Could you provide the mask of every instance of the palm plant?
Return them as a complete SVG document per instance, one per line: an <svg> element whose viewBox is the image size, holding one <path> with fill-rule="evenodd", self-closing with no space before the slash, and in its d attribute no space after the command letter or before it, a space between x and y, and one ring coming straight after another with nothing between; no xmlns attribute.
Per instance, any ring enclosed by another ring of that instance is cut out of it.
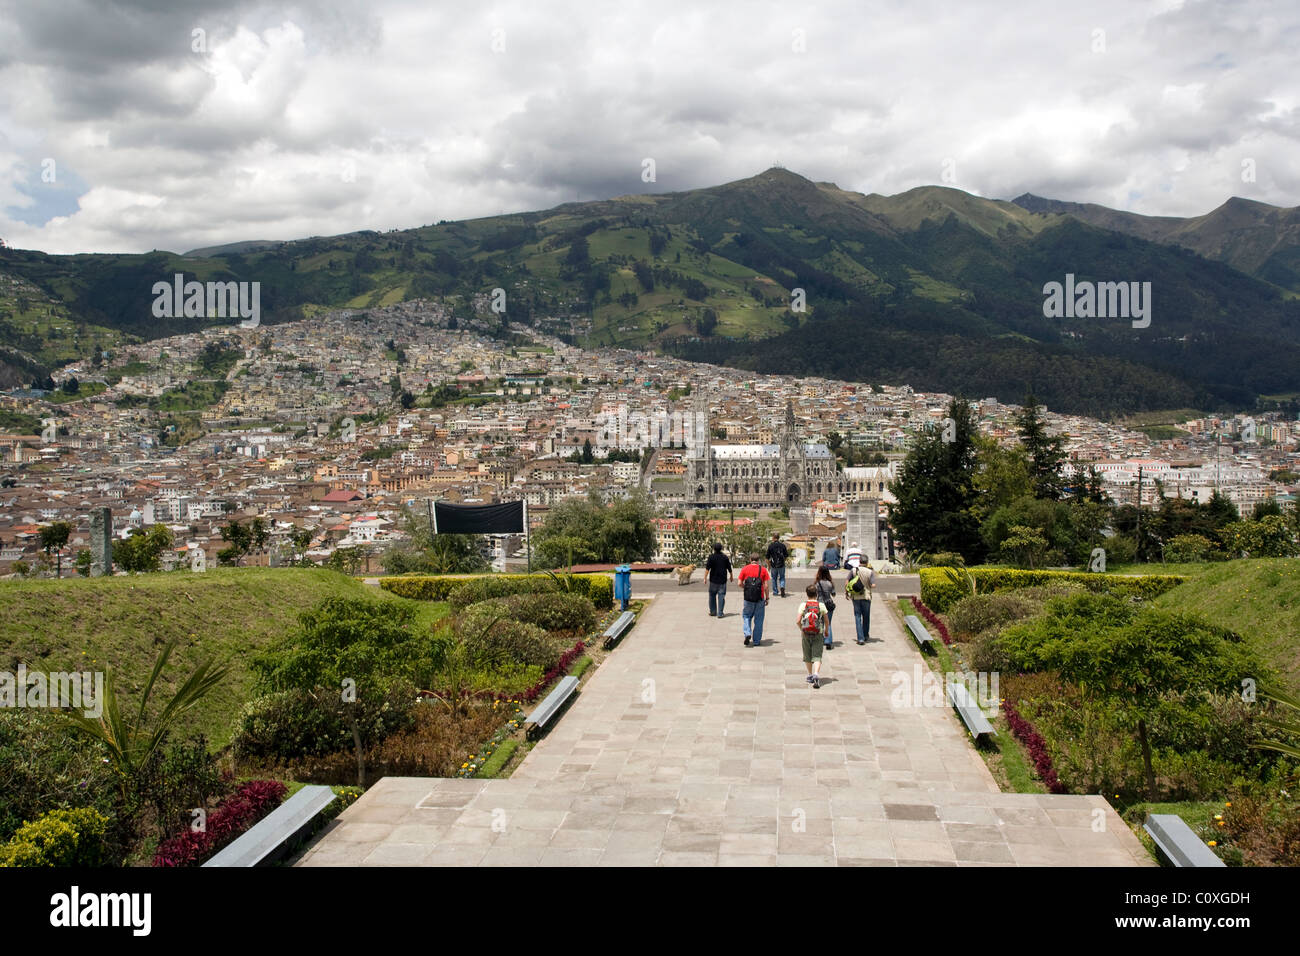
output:
<svg viewBox="0 0 1300 956"><path fill-rule="evenodd" d="M1276 688L1261 688L1259 695L1288 710L1285 716L1278 716L1279 707L1272 708L1269 716L1261 718L1261 724L1273 731L1280 731L1282 735L1288 737L1293 741L1300 738L1300 697ZM1300 748L1292 742L1273 739L1266 739L1258 742L1255 746L1260 749L1274 750L1294 758L1300 758Z"/></svg>
<svg viewBox="0 0 1300 956"><path fill-rule="evenodd" d="M211 660L202 661L152 720L147 710L154 688L178 642L171 640L160 652L148 679L135 714L123 717L112 668L106 670L99 717L92 719L77 711L66 713L71 729L103 744L107 751L109 760L118 774L120 791L124 799L129 796L132 781L162 747L168 733L179 718L189 711L229 673L228 665L215 666Z"/></svg>

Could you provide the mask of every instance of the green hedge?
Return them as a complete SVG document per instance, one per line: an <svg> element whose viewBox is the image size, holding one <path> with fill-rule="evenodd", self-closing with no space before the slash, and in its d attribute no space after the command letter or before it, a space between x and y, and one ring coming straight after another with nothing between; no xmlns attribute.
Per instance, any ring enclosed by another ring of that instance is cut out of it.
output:
<svg viewBox="0 0 1300 956"><path fill-rule="evenodd" d="M417 600L449 601L458 608L489 599L521 593L536 593L565 590L565 582L569 583L573 592L588 597L598 610L613 607L613 581L611 576L603 574L550 575L546 574L495 574L474 577L458 576L429 576L387 577L380 580L381 587L398 596Z"/></svg>
<svg viewBox="0 0 1300 956"><path fill-rule="evenodd" d="M1152 599L1184 582L1185 577L1169 575L1150 575L1130 577L1083 572L1011 569L1007 568L971 568L968 572L975 581L977 593L981 594L1068 582L1080 583L1093 592L1123 597L1131 596ZM945 613L950 606L970 593L960 582L949 579L946 568L922 568L919 573L921 585L921 600L936 613Z"/></svg>
<svg viewBox="0 0 1300 956"><path fill-rule="evenodd" d="M53 810L34 821L25 823L8 843L0 847L0 867L96 867L104 864L104 839L108 824L108 818L93 808L67 809Z"/></svg>

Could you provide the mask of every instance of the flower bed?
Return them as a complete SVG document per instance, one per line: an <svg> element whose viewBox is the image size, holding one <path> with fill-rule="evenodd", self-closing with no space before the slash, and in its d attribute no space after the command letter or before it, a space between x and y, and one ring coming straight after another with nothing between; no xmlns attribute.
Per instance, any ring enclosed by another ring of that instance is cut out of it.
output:
<svg viewBox="0 0 1300 956"><path fill-rule="evenodd" d="M1067 789L1058 778L1044 739L1022 715L1010 701L1004 700L1002 704L1003 713L1014 736L1026 747L1039 777L1051 793L1058 794L1066 793Z"/></svg>
<svg viewBox="0 0 1300 956"><path fill-rule="evenodd" d="M981 594L1024 587L1047 586L1061 582L1079 582L1092 591L1122 597L1154 598L1186 581L1184 577L1167 575L1119 576L1098 573L1018 569L990 567L976 567L968 570L976 586L976 592ZM921 599L930 607L941 613L957 601L970 594L970 590L949 577L949 568L930 567L920 570Z"/></svg>
<svg viewBox="0 0 1300 956"><path fill-rule="evenodd" d="M946 625L941 618L928 607L916 596L911 596L910 600L917 611L938 633L945 646L950 646L953 641Z"/></svg>
<svg viewBox="0 0 1300 956"><path fill-rule="evenodd" d="M175 867L198 866L245 832L282 803L288 791L282 782L271 780L257 780L244 783L207 816L204 827L197 831L190 829L164 841L158 846L152 865L156 867Z"/></svg>

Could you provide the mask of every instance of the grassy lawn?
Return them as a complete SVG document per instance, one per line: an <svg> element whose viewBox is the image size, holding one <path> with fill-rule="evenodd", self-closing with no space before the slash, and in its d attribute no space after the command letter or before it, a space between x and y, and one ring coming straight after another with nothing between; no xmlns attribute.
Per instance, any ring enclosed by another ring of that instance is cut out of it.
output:
<svg viewBox="0 0 1300 956"><path fill-rule="evenodd" d="M1155 599L1155 607L1196 614L1240 633L1277 667L1292 690L1300 688L1300 559L1275 559L1261 558L1180 566L1178 573L1193 573L1196 577ZM1183 566L1195 571L1184 572Z"/></svg>
<svg viewBox="0 0 1300 956"><path fill-rule="evenodd" d="M216 748L228 743L237 713L256 692L248 663L251 655L295 626L298 614L331 596L405 601L336 572L320 569L279 569L249 568L111 577L0 582L0 667L13 672L21 661L31 670L92 670L112 665L128 701L134 704L160 648L171 638L179 642L160 689L168 692L205 656L231 663L230 675L182 722L182 730L204 732ZM428 626L448 612L445 604L414 602L420 623Z"/></svg>

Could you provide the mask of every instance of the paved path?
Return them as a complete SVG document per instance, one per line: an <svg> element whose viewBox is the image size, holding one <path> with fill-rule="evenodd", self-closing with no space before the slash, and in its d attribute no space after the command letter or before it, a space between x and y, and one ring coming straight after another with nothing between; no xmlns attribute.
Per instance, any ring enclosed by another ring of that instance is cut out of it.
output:
<svg viewBox="0 0 1300 956"><path fill-rule="evenodd" d="M301 859L298 865L1154 865L1136 837L1101 796L1001 794L956 716L945 706L890 707L896 672L912 680L927 671L882 599L874 603L871 644L853 644L851 610L837 608L836 647L825 655L821 690L807 685L796 626L797 599L772 599L761 648L742 646L739 594L733 593L723 620L707 616L703 587L659 593L636 626L586 684L578 698L508 780L384 778L341 815Z"/></svg>

